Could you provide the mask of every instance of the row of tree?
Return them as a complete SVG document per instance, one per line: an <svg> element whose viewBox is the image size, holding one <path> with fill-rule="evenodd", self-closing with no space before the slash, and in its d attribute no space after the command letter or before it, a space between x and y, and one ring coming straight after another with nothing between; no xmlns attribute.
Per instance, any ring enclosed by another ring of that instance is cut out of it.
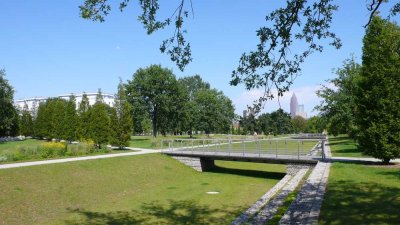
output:
<svg viewBox="0 0 400 225"><path fill-rule="evenodd" d="M214 89L198 75L177 79L170 69L163 68L159 65L152 65L146 68L137 70L126 84L120 82L113 108L103 102L100 90L94 105L90 105L85 93L78 107L75 96L71 96L69 100L58 98L51 98L40 104L37 109L29 110L27 104L20 112L13 106L13 89L4 78L5 74L1 71L0 82L8 86L0 90L8 90L7 95L7 102L1 104L9 107L1 107L2 119L0 136L14 136L18 134L43 138L71 141L92 139L99 148L104 142L121 147L126 146L132 132L139 134L152 132L155 137L159 134L179 134L186 133L191 135L195 132L214 133L228 133L234 117L234 108L231 100L220 91Z"/></svg>
<svg viewBox="0 0 400 225"><path fill-rule="evenodd" d="M381 159L385 162L389 162L389 160L400 157L400 90L399 86L400 82L400 27L397 25L379 17L374 17L366 32L363 42L363 47L362 64L358 64L353 58L345 61L343 67L336 71L337 77L329 82L333 87L326 86L321 89L317 93L324 101L317 107L326 123L329 132L336 135L342 133L346 133L357 140L359 149L368 155Z"/></svg>
<svg viewBox="0 0 400 225"><path fill-rule="evenodd" d="M67 100L59 98L51 98L39 105L37 112L33 111L29 111L26 104L22 111L20 122L20 134L28 136L33 136L40 138L63 140L70 142L77 140L93 140L97 147L100 148L102 144L108 143L121 148L127 146L132 132L132 128L131 107L126 98L124 86L121 82L118 87L118 92L115 97L114 107L111 107L104 103L100 89L97 95L95 104L90 106L88 96L84 93L78 107L76 107L76 99L73 95Z"/></svg>
<svg viewBox="0 0 400 225"><path fill-rule="evenodd" d="M236 129L231 129L234 131L231 133L242 134L251 134L255 133L269 135L267 134L276 135L294 133L321 133L324 128L321 124L320 120L321 118L317 116L312 117L308 119L298 116L291 118L290 114L281 109L279 109L273 112L262 114L256 118L253 114L244 117L240 117L239 122L239 127Z"/></svg>
<svg viewBox="0 0 400 225"><path fill-rule="evenodd" d="M191 76L177 79L171 70L163 68L159 65L152 65L146 68L137 70L133 75L132 80L129 80L125 86L128 100L131 104L133 109L134 132L138 134L150 132L151 129L155 137L159 133L164 134L169 133L176 134L187 133L191 135L195 132L203 132L207 134L214 133L228 133L234 116L234 107L230 99L220 91L211 88L209 84L201 79L200 75Z"/></svg>

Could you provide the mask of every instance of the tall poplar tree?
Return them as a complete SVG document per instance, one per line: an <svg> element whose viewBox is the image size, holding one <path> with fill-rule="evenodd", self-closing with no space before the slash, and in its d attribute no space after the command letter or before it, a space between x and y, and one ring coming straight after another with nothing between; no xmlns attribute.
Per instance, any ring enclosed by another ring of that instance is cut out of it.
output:
<svg viewBox="0 0 400 225"><path fill-rule="evenodd" d="M355 99L356 107L356 123L359 129L358 136L358 147L366 154L383 160L386 164L392 159L400 157L400 90L399 86L400 80L400 27L397 25L379 17L374 17L366 32L363 42L363 50L361 75L358 81L358 87Z"/></svg>
<svg viewBox="0 0 400 225"><path fill-rule="evenodd" d="M117 146L121 149L128 146L129 141L132 133L132 129L133 123L132 124L131 110L132 112L131 106L127 100L125 91L124 86L121 80L118 86L118 92L115 96L114 102L114 106L111 112L111 132L110 143L115 146Z"/></svg>

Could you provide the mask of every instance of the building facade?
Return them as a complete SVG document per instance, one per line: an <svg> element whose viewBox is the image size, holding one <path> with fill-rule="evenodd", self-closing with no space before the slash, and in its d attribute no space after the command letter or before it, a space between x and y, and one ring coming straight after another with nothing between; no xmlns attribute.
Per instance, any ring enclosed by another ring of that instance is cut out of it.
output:
<svg viewBox="0 0 400 225"><path fill-rule="evenodd" d="M296 116L300 116L304 118L305 120L307 117L307 115L304 110L304 106L303 104L299 105L295 94L294 92L291 98L290 105L290 113L292 118L294 118Z"/></svg>
<svg viewBox="0 0 400 225"><path fill-rule="evenodd" d="M34 111L38 108L40 103L45 102L51 97L34 97L36 98L32 98L17 100L15 102L16 108L23 109L26 103L27 106L29 111ZM69 98L73 95L75 96L76 100L76 107L78 108L80 103L82 100L83 93L81 94L68 94L56 96L58 98L69 100ZM103 100L106 105L113 106L114 104L114 95L102 93ZM86 93L87 96L89 101L89 105L91 105L95 104L96 100L97 93Z"/></svg>

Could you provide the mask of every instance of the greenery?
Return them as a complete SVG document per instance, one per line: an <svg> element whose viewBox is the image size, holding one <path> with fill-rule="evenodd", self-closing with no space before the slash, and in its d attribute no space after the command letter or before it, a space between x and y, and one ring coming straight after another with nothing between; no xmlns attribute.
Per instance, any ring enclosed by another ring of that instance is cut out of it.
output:
<svg viewBox="0 0 400 225"><path fill-rule="evenodd" d="M280 165L253 163L227 162L216 161L218 168L209 172L200 173L169 157L157 154L150 154L131 157L124 157L39 166L33 167L16 168L11 170L0 170L0 176L2 180L0 184L0 216L3 222L10 225L15 224L167 224L228 224L252 204L283 177L285 172L285 165ZM218 195L207 195L207 191L220 191Z"/></svg>
<svg viewBox="0 0 400 225"><path fill-rule="evenodd" d="M271 113L267 113L261 114L257 119L251 114L245 117L241 117L239 121L239 126L240 124L242 134L253 134L255 130L258 133L263 133L266 135L271 134L275 136L283 134L288 134L293 132L293 127L291 119L290 114L286 112L282 109L279 109Z"/></svg>
<svg viewBox="0 0 400 225"><path fill-rule="evenodd" d="M400 27L396 24L375 16L366 32L363 42L362 68L358 83L358 88L355 95L356 110L355 121L359 131L357 137L359 148L367 154L380 159L387 163L392 159L400 157L400 103L399 99L400 93L399 83L400 79L400 52L397 50L400 49Z"/></svg>
<svg viewBox="0 0 400 225"><path fill-rule="evenodd" d="M13 87L9 84L7 79L5 78L6 74L5 69L0 69L0 137L5 136L14 136L18 134L19 128L19 121L18 112L14 105L13 101L14 91Z"/></svg>
<svg viewBox="0 0 400 225"><path fill-rule="evenodd" d="M362 151L357 148L357 143L347 135L339 135L335 137L331 136L329 138L329 145L333 156L344 157L369 157L365 155L364 155Z"/></svg>
<svg viewBox="0 0 400 225"><path fill-rule="evenodd" d="M80 143L72 144L68 144L64 142L47 142L33 139L29 139L24 141L9 142L5 143L0 143L0 163L4 162L27 161L36 160L56 158L60 158L74 156L80 156L96 154L100 154L116 152L112 150L107 148L100 149L96 149L93 142L88 141Z"/></svg>
<svg viewBox="0 0 400 225"><path fill-rule="evenodd" d="M89 116L89 129L90 137L95 143L98 148L101 148L101 144L103 144L108 143L110 136L110 127L109 106L103 102L103 97L102 99L101 91L99 90L97 95L95 104L89 108L88 112Z"/></svg>
<svg viewBox="0 0 400 225"><path fill-rule="evenodd" d="M28 136L32 136L34 133L34 128L33 119L31 114L28 110L28 106L25 102L24 107L21 113L20 124L20 131L21 135Z"/></svg>
<svg viewBox="0 0 400 225"><path fill-rule="evenodd" d="M347 224L351 225L356 224L369 224L373 225L382 224L397 224L400 220L400 214L397 212L400 207L400 183L399 168L384 168L374 167L370 165L365 165L346 163L332 163L330 174L326 192L324 198L319 219L319 224L338 224L343 225Z"/></svg>
<svg viewBox="0 0 400 225"><path fill-rule="evenodd" d="M295 116L292 120L293 131L296 133L302 133L306 131L307 129L307 120L304 118L300 116Z"/></svg>
<svg viewBox="0 0 400 225"><path fill-rule="evenodd" d="M133 79L126 84L126 90L128 101L133 105L133 110L137 110L141 113L145 113L151 119L153 134L155 138L160 130L164 133L171 128L171 122L175 121L175 116L173 115L179 111L177 110L182 108L184 102L181 90L175 76L171 70L163 68L158 65L152 65L144 69L138 69L133 76ZM133 118L134 121L141 118Z"/></svg>
<svg viewBox="0 0 400 225"><path fill-rule="evenodd" d="M357 64L354 58L345 61L342 67L335 72L339 77L329 81L334 87L329 87L325 86L316 94L323 99L322 103L315 108L321 111L322 122L326 123L330 134L336 135L344 133L357 140L358 145L358 149L366 154L382 160L387 163L392 159L400 157L400 110L400 103L399 99L400 93L398 86L400 74L398 69L400 65L400 56L398 51L392 51L400 48L400 27L394 23L376 16L375 16L368 27L363 42L363 50L362 65Z"/></svg>
<svg viewBox="0 0 400 225"><path fill-rule="evenodd" d="M171 70L165 69L158 65L152 65L146 68L137 70L130 81L125 85L128 100L132 106L133 110L134 131L139 134L147 133L148 129L148 122L151 121L153 134L154 138L160 133L164 135L169 134L180 134L187 133L191 135L195 132L202 131L208 134L213 133L228 133L234 116L234 108L230 99L221 92L214 89L210 89L210 85L202 80L198 75L191 77L187 77L177 80Z"/></svg>
<svg viewBox="0 0 400 225"><path fill-rule="evenodd" d="M121 80L118 86L118 92L115 97L114 102L114 106L112 109L111 118L110 116L111 122L111 133L110 142L112 146L117 146L121 149L127 146L132 134L132 123L131 110L132 112L131 106L128 102L126 96L124 87Z"/></svg>
<svg viewBox="0 0 400 225"><path fill-rule="evenodd" d="M342 68L337 69L335 73L338 77L332 80L328 80L330 85L324 86L319 90L317 92L317 96L324 100L315 108L321 112L321 116L326 124L329 133L337 136L339 134L347 134L355 138L356 131L355 118L355 104L354 100L355 92L357 87L356 82L357 77L360 76L361 66L357 63L356 63L354 58L344 60Z"/></svg>

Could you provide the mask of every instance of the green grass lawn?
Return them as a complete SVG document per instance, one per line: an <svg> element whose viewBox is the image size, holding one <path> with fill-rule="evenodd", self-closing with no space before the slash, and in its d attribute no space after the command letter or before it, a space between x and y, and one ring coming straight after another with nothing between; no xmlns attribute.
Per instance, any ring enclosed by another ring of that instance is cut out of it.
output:
<svg viewBox="0 0 400 225"><path fill-rule="evenodd" d="M380 224L400 224L400 168L378 168L367 165L344 163L333 163L330 173L329 180L322 207L319 224L347 224L351 225L358 224L369 224L373 225Z"/></svg>
<svg viewBox="0 0 400 225"><path fill-rule="evenodd" d="M167 156L158 154L145 155L84 161L10 169L0 170L0 224L156 224L228 224L252 204L284 176L285 166L281 165L217 161L217 168L213 171L201 173L194 170ZM205 193L209 191L219 191L220 194L212 195Z"/></svg>
<svg viewBox="0 0 400 225"><path fill-rule="evenodd" d="M340 135L336 137L330 136L329 139L329 144L331 149L332 155L332 156L345 157L371 157L369 156L363 155L357 148L356 143L355 141L351 139L346 135Z"/></svg>

